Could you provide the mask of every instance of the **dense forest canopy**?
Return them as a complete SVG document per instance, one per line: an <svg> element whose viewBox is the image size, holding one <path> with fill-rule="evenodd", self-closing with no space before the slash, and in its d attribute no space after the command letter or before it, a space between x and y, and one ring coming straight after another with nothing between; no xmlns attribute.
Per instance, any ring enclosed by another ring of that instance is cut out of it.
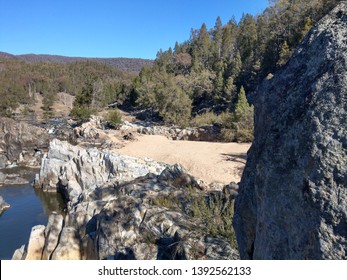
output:
<svg viewBox="0 0 347 280"><path fill-rule="evenodd" d="M135 86L139 96L139 103L147 104L152 98L146 94L151 84L156 86L164 80L171 80L187 94L195 106L200 107L206 102L218 111L221 108L229 107L242 85L247 92L254 90L261 80L272 74L287 62L293 51L313 25L339 2L338 0L279 0L270 2L271 4L262 14L255 16L245 13L238 24L233 17L224 26L219 16L216 20L215 26L209 30L203 22L200 29L191 31L190 39L180 44L176 43L174 49L158 52L154 66L141 72Z"/></svg>
<svg viewBox="0 0 347 280"><path fill-rule="evenodd" d="M209 124L218 121L226 131L227 139L238 140L240 135L251 141L253 108L247 102L246 95L255 89L262 80L271 78L274 73L288 61L293 51L313 25L333 8L341 0L271 0L268 7L262 14L256 15L244 14L238 23L233 17L225 24L217 17L214 28L208 29L204 22L200 29L192 30L189 39L182 43L176 43L174 49L160 50L152 66L143 67L140 73L136 76L119 71L109 66L89 61L69 63L25 62L9 58L2 58L0 64L0 96L1 100L0 115L11 115L11 110L21 103L32 103L31 94L38 91L46 98L48 110L55 93L62 91L67 92L76 96L75 111L101 108L109 103L125 103L134 107L150 109L166 123L184 126L191 124Z"/></svg>
<svg viewBox="0 0 347 280"><path fill-rule="evenodd" d="M254 90L261 81L272 76L276 71L285 64L291 56L293 51L298 45L312 26L333 8L340 0L272 0L270 5L262 14L255 16L248 14L244 14L238 24L233 17L224 25L218 16L213 28L209 30L204 22L199 30L191 30L190 39L182 43L176 43L174 49L160 50L152 67L144 68L134 82L134 89L137 99L137 105L154 108L165 121L185 124L193 116L203 113L213 117L213 113L219 115L224 112L230 115L223 119L225 128L239 127L238 123L242 118L235 118L235 111L242 91L248 93ZM172 117L173 113L179 116L179 121ZM246 114L252 114L252 109L246 109ZM249 121L249 115L244 117ZM248 134L253 128L249 127Z"/></svg>

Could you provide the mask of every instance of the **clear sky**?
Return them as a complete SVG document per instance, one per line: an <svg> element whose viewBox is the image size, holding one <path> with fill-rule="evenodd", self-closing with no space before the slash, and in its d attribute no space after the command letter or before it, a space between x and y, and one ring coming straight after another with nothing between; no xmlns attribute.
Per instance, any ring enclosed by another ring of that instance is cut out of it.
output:
<svg viewBox="0 0 347 280"><path fill-rule="evenodd" d="M223 24L230 20L233 15L238 22L243 13L260 14L268 5L268 0L174 0L168 1L160 0L0 0L0 51L8 52L14 54L24 54L28 53L91 57L120 57L155 58L158 49L166 50L177 41L181 43L189 39L191 28L198 29L204 21L209 29L213 27L217 16L221 17Z"/></svg>

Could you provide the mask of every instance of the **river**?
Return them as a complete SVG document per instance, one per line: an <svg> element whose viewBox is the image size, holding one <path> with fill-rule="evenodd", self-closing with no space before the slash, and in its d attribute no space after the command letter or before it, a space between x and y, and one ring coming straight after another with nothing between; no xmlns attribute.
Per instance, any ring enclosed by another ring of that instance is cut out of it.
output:
<svg viewBox="0 0 347 280"><path fill-rule="evenodd" d="M2 260L11 259L15 250L23 245L28 243L28 241L32 227L39 224L46 225L48 220L48 217L53 211L63 213L65 205L60 194L54 193L46 193L39 189L34 189L31 184L19 185L0 186L0 194L11 207L4 212L0 217L0 259ZM35 173L32 173L28 175L31 182L33 180Z"/></svg>

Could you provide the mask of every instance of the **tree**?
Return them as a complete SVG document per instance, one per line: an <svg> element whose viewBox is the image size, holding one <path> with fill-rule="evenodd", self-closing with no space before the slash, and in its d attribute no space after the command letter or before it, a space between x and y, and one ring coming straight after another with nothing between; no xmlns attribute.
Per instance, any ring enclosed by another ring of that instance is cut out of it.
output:
<svg viewBox="0 0 347 280"><path fill-rule="evenodd" d="M279 59L277 63L278 66L280 67L286 64L289 59L291 56L291 51L286 41L285 40L280 51L279 55Z"/></svg>
<svg viewBox="0 0 347 280"><path fill-rule="evenodd" d="M79 122L86 122L89 120L91 115L96 113L96 110L86 106L86 105L76 107L76 106L73 107L70 113L70 117L75 120Z"/></svg>
<svg viewBox="0 0 347 280"><path fill-rule="evenodd" d="M180 74L186 75L189 74L189 70L192 63L192 59L189 53L183 52L175 54L174 53L174 57L175 71L176 69L175 73Z"/></svg>
<svg viewBox="0 0 347 280"><path fill-rule="evenodd" d="M195 70L201 69L201 67L207 68L210 57L211 41L211 39L210 35L207 29L207 27L205 23L203 23L201 27L197 32L193 31L192 30L191 41L193 49L192 55L193 61L192 60L193 66Z"/></svg>
<svg viewBox="0 0 347 280"><path fill-rule="evenodd" d="M154 89L156 85L157 81L155 79L155 72L153 68L145 67L144 67L139 74L134 80L133 86L137 97L136 100L136 104L143 108L148 108L152 107L155 102L155 98Z"/></svg>
<svg viewBox="0 0 347 280"><path fill-rule="evenodd" d="M159 114L167 124L174 124L178 125L182 127L186 127L188 125L191 114L191 106L192 102L189 98L187 94L184 93L180 87L176 85L173 81L170 81L165 88L161 88L161 89L157 91L157 97L159 104L158 103Z"/></svg>
<svg viewBox="0 0 347 280"><path fill-rule="evenodd" d="M89 107L91 105L93 98L93 82L90 80L88 80L85 84L80 92L76 95L74 103L74 106L85 106Z"/></svg>
<svg viewBox="0 0 347 280"><path fill-rule="evenodd" d="M77 121L81 122L85 122L88 121L91 115L96 112L96 110L91 108L91 106L93 99L93 83L89 79L85 84L80 93L78 94L77 95L73 104L73 107L70 113L70 117L71 117Z"/></svg>
<svg viewBox="0 0 347 280"><path fill-rule="evenodd" d="M228 64L229 63L231 58L234 56L236 48L238 29L238 27L235 19L234 18L228 22L223 28L222 37L221 54L221 58L225 60Z"/></svg>
<svg viewBox="0 0 347 280"><path fill-rule="evenodd" d="M233 126L235 130L234 140L240 142L249 142L253 141L253 129L254 131L253 123L254 109L253 105L249 105L244 88L242 86L238 94L238 97L233 115Z"/></svg>
<svg viewBox="0 0 347 280"><path fill-rule="evenodd" d="M52 92L47 93L43 94L42 107L42 108L44 112L44 119L48 120L53 116L53 112L52 108L55 100L55 94Z"/></svg>
<svg viewBox="0 0 347 280"><path fill-rule="evenodd" d="M251 15L250 14L246 14L242 16L242 17L239 24L239 26L238 48L240 52L242 62L244 63L252 59L252 55L257 41L257 27L255 18Z"/></svg>
<svg viewBox="0 0 347 280"><path fill-rule="evenodd" d="M213 38L213 50L212 48L213 55L213 60L212 64L215 64L219 62L221 58L222 50L222 45L223 31L223 27L222 22L220 17L218 16L216 20L214 28L212 32Z"/></svg>

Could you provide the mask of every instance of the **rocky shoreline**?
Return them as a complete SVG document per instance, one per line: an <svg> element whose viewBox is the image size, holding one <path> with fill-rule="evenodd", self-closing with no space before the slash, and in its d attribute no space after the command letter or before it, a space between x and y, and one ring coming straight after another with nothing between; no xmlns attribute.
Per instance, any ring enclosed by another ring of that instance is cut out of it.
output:
<svg viewBox="0 0 347 280"><path fill-rule="evenodd" d="M48 192L61 192L65 198L67 205L66 215L51 214L47 226L39 225L33 227L28 243L17 250L12 259L239 259L235 241L230 231L223 237L216 233L216 229L206 230L207 222L201 217L206 214L196 213L198 207L205 207L208 212L209 204L217 203L221 213L232 210L232 201L237 195L237 184L232 184L224 188L220 185L214 190L189 174L181 165L170 165L145 158L143 159L124 156L110 151L116 144L110 138L101 118L93 117L89 122L68 131L62 126L46 129L22 123L17 123L10 119L0 118L0 152L2 168L11 168L0 171L0 185L23 184L29 183L23 173L14 171L13 167L24 166L41 167L33 186ZM184 130L136 123L124 122L119 131L112 131L112 135L123 141L133 141L136 134L162 135L174 140L219 141L214 127ZM74 141L78 146L54 138L58 137ZM9 206L4 202L4 209ZM105 244L112 244L111 248Z"/></svg>
<svg viewBox="0 0 347 280"><path fill-rule="evenodd" d="M33 228L28 244L15 252L13 259L238 259L238 252L231 244L228 236L222 237L213 229L209 230L205 220L198 216L200 208L206 207L206 214L212 205L222 213L232 210L231 201L237 194L237 184L227 187L222 191L206 190L204 185L178 165L171 166L163 163L124 156L104 150L81 148L55 139L50 144L49 151L43 158L40 172L35 181L35 186L40 187L47 191L58 191L64 194L67 204L67 216L55 215L50 216L47 226L40 225Z"/></svg>

